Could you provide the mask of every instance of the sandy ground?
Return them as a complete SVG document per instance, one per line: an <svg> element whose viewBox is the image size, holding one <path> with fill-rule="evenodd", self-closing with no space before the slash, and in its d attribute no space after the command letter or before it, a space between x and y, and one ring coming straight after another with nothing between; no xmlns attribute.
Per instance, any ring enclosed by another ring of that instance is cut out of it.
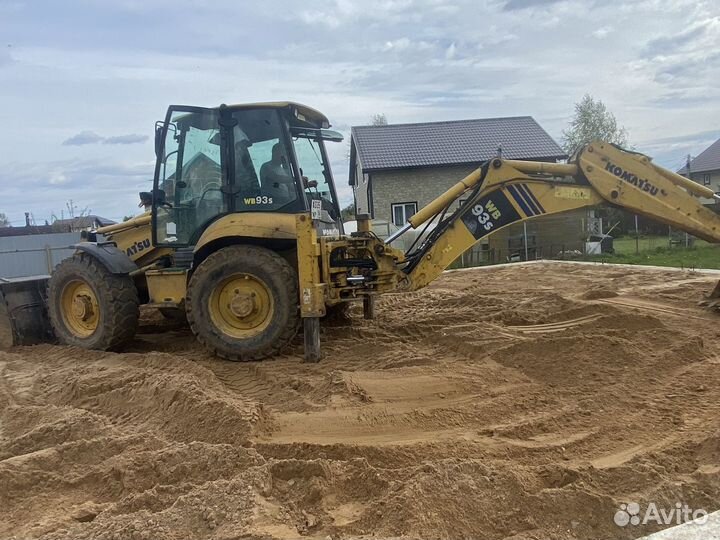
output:
<svg viewBox="0 0 720 540"><path fill-rule="evenodd" d="M151 317L131 348L123 354L92 352L50 345L0 352L0 538L96 539L278 538L348 538L355 537L567 539L635 538L659 529L658 525L617 527L612 518L621 503L633 501L671 508L677 501L710 511L720 507L720 317L695 305L718 278L671 271L543 264L449 273L423 292L382 298L375 322L355 317L323 327L325 359L319 364L302 364L300 340L282 359L250 364L227 363L208 356L182 327L160 333L162 323Z"/></svg>

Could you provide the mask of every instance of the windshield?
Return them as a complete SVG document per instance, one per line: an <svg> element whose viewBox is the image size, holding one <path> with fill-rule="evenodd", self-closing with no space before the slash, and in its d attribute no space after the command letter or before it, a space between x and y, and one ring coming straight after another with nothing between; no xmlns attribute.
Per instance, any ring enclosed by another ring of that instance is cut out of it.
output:
<svg viewBox="0 0 720 540"><path fill-rule="evenodd" d="M187 244L197 230L214 217L226 211L221 189L223 183L222 174L218 116L216 111L204 110L193 112L179 110L173 112L168 125L164 148L164 157L159 179L160 197L156 200L157 240L161 243Z"/></svg>
<svg viewBox="0 0 720 540"><path fill-rule="evenodd" d="M337 214L334 193L331 182L331 175L324 159L323 148L315 138L295 137L293 141L298 162L304 182L306 195L309 201L316 200L321 201L322 209L326 211L333 220L337 219Z"/></svg>

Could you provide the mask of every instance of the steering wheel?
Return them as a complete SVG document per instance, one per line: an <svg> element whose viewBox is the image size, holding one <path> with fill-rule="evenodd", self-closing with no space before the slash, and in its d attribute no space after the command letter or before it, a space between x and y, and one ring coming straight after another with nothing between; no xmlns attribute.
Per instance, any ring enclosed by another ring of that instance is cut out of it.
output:
<svg viewBox="0 0 720 540"><path fill-rule="evenodd" d="M212 181L207 183L204 187L203 191L198 201L198 205L204 201L206 194L213 191L217 191L222 192L219 182Z"/></svg>

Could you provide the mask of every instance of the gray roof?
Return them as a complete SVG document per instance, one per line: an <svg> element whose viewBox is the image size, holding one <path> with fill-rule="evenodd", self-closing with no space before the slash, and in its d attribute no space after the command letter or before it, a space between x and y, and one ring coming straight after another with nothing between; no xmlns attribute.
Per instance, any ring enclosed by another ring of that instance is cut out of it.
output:
<svg viewBox="0 0 720 540"><path fill-rule="evenodd" d="M716 170L720 170L720 139L719 139L696 157L690 161L690 172L692 173ZM687 174L687 165L677 172L680 174Z"/></svg>
<svg viewBox="0 0 720 540"><path fill-rule="evenodd" d="M382 126L352 126L352 138L355 142L364 171L449 165L482 162L497 156L498 147L502 146L502 156L509 159L561 159L567 157L561 148L540 126L531 116L510 117L406 124L394 124Z"/></svg>
<svg viewBox="0 0 720 540"><path fill-rule="evenodd" d="M86 228L95 226L96 224L100 226L108 226L116 223L115 221L96 215L87 215L73 218L56 220L51 225L56 229L69 228L67 229L76 228Z"/></svg>

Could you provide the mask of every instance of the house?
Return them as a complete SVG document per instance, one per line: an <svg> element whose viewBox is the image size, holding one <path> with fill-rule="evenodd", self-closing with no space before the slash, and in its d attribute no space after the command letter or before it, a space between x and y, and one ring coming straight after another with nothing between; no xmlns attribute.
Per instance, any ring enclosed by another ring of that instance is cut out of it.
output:
<svg viewBox="0 0 720 540"><path fill-rule="evenodd" d="M51 234L49 233L58 232L50 225L28 225L20 227L0 227L0 238L7 237L25 236L32 235Z"/></svg>
<svg viewBox="0 0 720 540"><path fill-rule="evenodd" d="M353 189L356 213L369 215L373 221L373 228L378 235L385 236L405 223L409 217L479 166L483 162L499 155L504 158L553 162L568 158L562 149L531 116L512 117L373 126L356 126L351 129L349 182ZM509 252L525 252L525 238L528 238L528 257L536 255L540 246L555 244L554 252L569 248L571 242L576 242L579 247L585 224L586 212L576 212L571 215L539 218L498 231L489 237L485 247L503 254L496 259L504 260Z"/></svg>
<svg viewBox="0 0 720 540"><path fill-rule="evenodd" d="M679 170L678 173L689 178L694 181L711 189L716 192L720 192L720 138L711 145L696 157L689 162L686 166ZM716 202L711 199L703 199L704 204L713 204Z"/></svg>
<svg viewBox="0 0 720 540"><path fill-rule="evenodd" d="M55 220L51 226L55 232L74 232L87 231L114 224L117 222L95 215L87 215L66 219Z"/></svg>

